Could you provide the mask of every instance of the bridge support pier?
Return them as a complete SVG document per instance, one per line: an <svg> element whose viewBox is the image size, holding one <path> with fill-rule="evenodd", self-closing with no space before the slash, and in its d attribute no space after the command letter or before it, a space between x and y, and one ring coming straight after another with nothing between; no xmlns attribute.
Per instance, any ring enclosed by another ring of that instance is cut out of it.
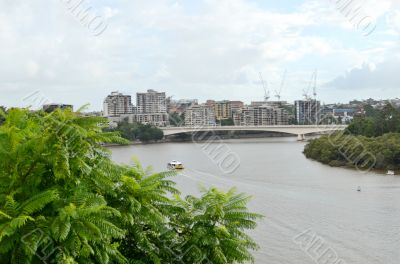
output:
<svg viewBox="0 0 400 264"><path fill-rule="evenodd" d="M303 134L298 134L297 138L298 136L297 140L300 141L304 141L305 139L305 135Z"/></svg>

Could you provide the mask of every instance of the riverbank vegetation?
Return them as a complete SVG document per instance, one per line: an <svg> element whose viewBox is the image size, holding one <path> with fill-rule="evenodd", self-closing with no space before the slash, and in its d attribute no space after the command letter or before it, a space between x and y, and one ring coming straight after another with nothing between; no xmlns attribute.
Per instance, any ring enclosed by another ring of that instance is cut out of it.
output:
<svg viewBox="0 0 400 264"><path fill-rule="evenodd" d="M357 117L353 120L345 131L311 140L305 147L304 151L305 157L333 166L341 166L356 167L362 169L393 170L400 170L400 110L389 104L380 110L374 109L368 106L365 107L365 115L361 117Z"/></svg>
<svg viewBox="0 0 400 264"><path fill-rule="evenodd" d="M369 137L376 137L381 136L388 133L400 133L400 110L394 107L390 103L381 110L377 110L367 105L365 111L365 116L360 117L356 117L349 125L347 129L347 134L358 135Z"/></svg>
<svg viewBox="0 0 400 264"><path fill-rule="evenodd" d="M385 170L400 170L400 133L390 133L379 137L371 138L363 136L355 136L338 133L325 136L311 140L306 146L304 150L305 156L331 166L340 166L355 167L364 170L370 169Z"/></svg>
<svg viewBox="0 0 400 264"><path fill-rule="evenodd" d="M158 141L163 139L164 135L162 130L154 126L146 124L134 123L129 123L125 121L118 123L117 127L113 128L106 128L105 131L112 132L119 132L122 137L130 141L138 141L145 142L154 141Z"/></svg>
<svg viewBox="0 0 400 264"><path fill-rule="evenodd" d="M182 197L172 179L174 172L152 173L138 164L131 166L114 164L108 151L100 143L128 143L115 132L103 132L101 125L105 120L97 117L82 117L68 110L57 110L50 114L17 109L13 109L4 114L5 122L0 129L0 263L174 263L244 263L254 260L251 251L257 249L256 243L246 234L247 230L255 228L260 215L248 211L246 206L250 197L232 190L225 193L214 188L207 190L199 197L190 196Z"/></svg>

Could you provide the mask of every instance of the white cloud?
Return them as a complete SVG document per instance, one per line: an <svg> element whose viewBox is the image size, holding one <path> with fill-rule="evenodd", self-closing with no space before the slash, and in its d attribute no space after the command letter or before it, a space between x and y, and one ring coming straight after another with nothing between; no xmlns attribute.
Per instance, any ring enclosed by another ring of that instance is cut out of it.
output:
<svg viewBox="0 0 400 264"><path fill-rule="evenodd" d="M40 67L36 62L32 61L28 61L26 66L27 72L28 77L32 77L30 78L36 77L39 71Z"/></svg>
<svg viewBox="0 0 400 264"><path fill-rule="evenodd" d="M391 59L376 65L372 63L366 63L359 67L354 68L348 72L346 74L335 79L331 82L326 85L332 87L339 89L346 89L351 90L356 89L361 90L365 89L388 90L398 90L400 83L400 76L398 73L398 68L400 64L400 57L395 56Z"/></svg>
<svg viewBox="0 0 400 264"><path fill-rule="evenodd" d="M235 0L206 0L197 2L198 7L191 11L188 2L167 0L99 1L93 10L107 19L109 26L101 36L95 38L67 11L59 0L49 1L40 0L34 1L0 1L0 55L2 62L0 73L0 91L8 95L0 98L0 104L18 105L26 94L39 89L55 101L82 105L89 102L98 110L105 95L114 89L132 94L149 88L163 90L178 97L198 97L202 100L208 97L223 98L242 98L247 101L261 99L263 92L258 83L258 72L262 72L272 86L279 84L283 69L288 68L288 83L283 94L289 99L300 97L303 83L298 80L308 80L312 70L319 67L323 80L331 79L347 69L366 62L376 63L379 71L379 63L388 58L387 51L394 42L390 40L377 40L367 48L363 47L358 48L343 40L342 36L336 33L331 36L324 36L323 28L353 30L350 25L329 1L306 1L294 11L274 11L262 8L255 1ZM374 15L383 16L390 5L388 0L383 0L374 10ZM388 21L396 28L399 11L393 11ZM372 3L365 6L368 13ZM88 5L96 2L87 0ZM101 2L108 3L101 6Z"/></svg>
<svg viewBox="0 0 400 264"><path fill-rule="evenodd" d="M390 27L390 29L394 30L397 34L398 36L400 33L400 10L394 10L389 13L387 21Z"/></svg>

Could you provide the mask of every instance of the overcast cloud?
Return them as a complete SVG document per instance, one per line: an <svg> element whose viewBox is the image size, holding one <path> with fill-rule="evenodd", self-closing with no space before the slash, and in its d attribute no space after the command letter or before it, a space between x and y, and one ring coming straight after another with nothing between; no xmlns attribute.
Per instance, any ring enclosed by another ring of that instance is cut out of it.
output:
<svg viewBox="0 0 400 264"><path fill-rule="evenodd" d="M283 71L287 68L287 79L281 98L290 101L301 98L303 89L307 87L313 71L319 69L319 96L323 102L347 101L351 99L372 97L381 98L398 97L399 65L400 9L396 1L382 0L360 2L365 14L375 18L377 29L366 38L335 6L335 1L291 1L201 0L197 1L135 0L83 1L92 16L98 16L108 25L98 37L67 8L68 0L0 0L0 104L8 106L24 106L23 97L37 90L54 102L72 103L77 107L89 102L94 110L100 110L103 99L109 92L116 90L133 95L137 92L152 89L165 91L176 98L223 99L261 100L264 95L258 79L258 72L262 72L272 91L278 88Z"/></svg>

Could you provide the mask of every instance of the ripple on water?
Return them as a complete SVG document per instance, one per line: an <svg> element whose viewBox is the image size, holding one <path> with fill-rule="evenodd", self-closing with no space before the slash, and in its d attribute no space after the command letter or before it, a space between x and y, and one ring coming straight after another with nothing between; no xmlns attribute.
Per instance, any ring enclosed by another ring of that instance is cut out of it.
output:
<svg viewBox="0 0 400 264"><path fill-rule="evenodd" d="M232 140L223 142L240 157L240 166L232 175L224 175L216 163L206 155L198 145L187 143L134 146L113 148L113 159L118 162L129 163L131 156L137 156L146 165L152 165L156 171L165 170L166 163L173 159L181 160L187 168L175 178L178 184L185 193L198 193L198 186L216 186L225 190L235 185L240 191L252 194L251 209L265 215L265 218L252 233L262 248L255 253L257 263L281 264L286 263L306 264L315 262L293 242L293 237L310 227L323 238L327 246L335 250L345 263L386 264L400 264L400 176L384 176L374 173L362 174L356 171L330 167L305 159L302 152L305 143L299 143L290 138L266 139ZM356 192L357 186L361 186L363 192Z"/></svg>

